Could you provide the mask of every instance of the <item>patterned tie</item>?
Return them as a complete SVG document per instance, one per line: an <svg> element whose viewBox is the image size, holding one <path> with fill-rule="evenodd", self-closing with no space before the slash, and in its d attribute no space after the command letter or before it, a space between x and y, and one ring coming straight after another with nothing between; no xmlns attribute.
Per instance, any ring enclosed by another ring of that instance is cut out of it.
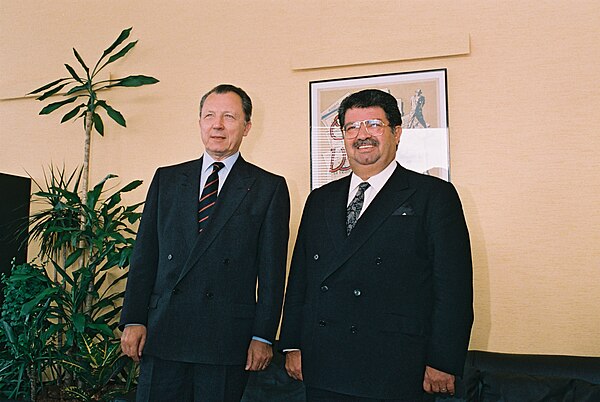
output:
<svg viewBox="0 0 600 402"><path fill-rule="evenodd" d="M364 200L364 192L369 186L369 182L364 182L359 185L358 191L355 196L347 208L347 219L346 217L347 234L348 236L356 224L363 206Z"/></svg>
<svg viewBox="0 0 600 402"><path fill-rule="evenodd" d="M211 212L216 202L219 185L218 171L225 166L222 162L216 162L212 164L213 170L207 179L201 194L199 205L199 213L198 217L199 221L199 232L202 232L206 226Z"/></svg>

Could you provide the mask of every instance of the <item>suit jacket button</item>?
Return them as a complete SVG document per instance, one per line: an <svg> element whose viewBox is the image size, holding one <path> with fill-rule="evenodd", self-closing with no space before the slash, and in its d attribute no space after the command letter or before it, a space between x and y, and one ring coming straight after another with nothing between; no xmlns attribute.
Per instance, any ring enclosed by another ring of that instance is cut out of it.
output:
<svg viewBox="0 0 600 402"><path fill-rule="evenodd" d="M320 290L323 292L327 292L329 289L327 285L322 285L324 286L321 286Z"/></svg>
<svg viewBox="0 0 600 402"><path fill-rule="evenodd" d="M167 257L168 260L172 260L173 257L172 254L169 254Z"/></svg>
<svg viewBox="0 0 600 402"><path fill-rule="evenodd" d="M225 258L224 260L223 258L223 264L225 265L229 265L230 261L230 260L229 258Z"/></svg>
<svg viewBox="0 0 600 402"><path fill-rule="evenodd" d="M353 295L357 297L361 296L362 293L360 289L356 289L352 292L355 294Z"/></svg>
<svg viewBox="0 0 600 402"><path fill-rule="evenodd" d="M354 325L353 324L350 328L351 333L356 334L358 331L358 327Z"/></svg>
<svg viewBox="0 0 600 402"><path fill-rule="evenodd" d="M326 321L322 320L319 321L319 326L321 327L325 327L327 325Z"/></svg>
<svg viewBox="0 0 600 402"><path fill-rule="evenodd" d="M173 294L175 295L180 293L180 289L176 288L175 287L172 291L172 295Z"/></svg>
<svg viewBox="0 0 600 402"><path fill-rule="evenodd" d="M315 254L313 257L313 258L315 261L319 259L319 254Z"/></svg>
<svg viewBox="0 0 600 402"><path fill-rule="evenodd" d="M211 292L206 292L205 297L210 300L214 298L214 294Z"/></svg>
<svg viewBox="0 0 600 402"><path fill-rule="evenodd" d="M382 259L381 257L377 257L375 261L376 265L381 265L382 263Z"/></svg>

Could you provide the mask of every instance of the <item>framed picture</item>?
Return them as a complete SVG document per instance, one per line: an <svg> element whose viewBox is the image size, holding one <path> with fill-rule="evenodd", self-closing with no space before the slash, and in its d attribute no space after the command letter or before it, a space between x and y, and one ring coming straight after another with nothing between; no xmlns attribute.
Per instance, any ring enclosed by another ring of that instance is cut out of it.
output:
<svg viewBox="0 0 600 402"><path fill-rule="evenodd" d="M380 89L392 94L397 100L402 116L402 133L396 157L397 161L405 168L444 179L449 182L449 154L446 69L434 70L316 81L310 81L310 125L311 147L311 189L317 188L329 182L351 173L344 146L337 113L339 105L344 98L353 93L365 89Z"/></svg>

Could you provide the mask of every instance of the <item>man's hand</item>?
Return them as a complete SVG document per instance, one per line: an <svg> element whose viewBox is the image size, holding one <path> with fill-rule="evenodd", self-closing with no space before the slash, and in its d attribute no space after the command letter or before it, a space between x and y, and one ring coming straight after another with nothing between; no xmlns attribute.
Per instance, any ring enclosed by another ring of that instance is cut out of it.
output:
<svg viewBox="0 0 600 402"><path fill-rule="evenodd" d="M121 337L121 348L124 354L132 358L134 361L139 362L142 355L142 353L146 340L147 331L145 325L130 325L125 328Z"/></svg>
<svg viewBox="0 0 600 402"><path fill-rule="evenodd" d="M424 376L423 388L428 394L435 393L448 393L453 396L455 392L455 376L438 370L433 368L427 365Z"/></svg>
<svg viewBox="0 0 600 402"><path fill-rule="evenodd" d="M302 371L301 354L301 350L293 350L295 351L290 351L286 353L286 362L285 367L287 372L290 377L296 380L303 381Z"/></svg>
<svg viewBox="0 0 600 402"><path fill-rule="evenodd" d="M252 340L249 347L247 356L247 360L245 370L250 371L261 371L265 369L270 363L272 359L273 355L272 346L264 342L256 340Z"/></svg>

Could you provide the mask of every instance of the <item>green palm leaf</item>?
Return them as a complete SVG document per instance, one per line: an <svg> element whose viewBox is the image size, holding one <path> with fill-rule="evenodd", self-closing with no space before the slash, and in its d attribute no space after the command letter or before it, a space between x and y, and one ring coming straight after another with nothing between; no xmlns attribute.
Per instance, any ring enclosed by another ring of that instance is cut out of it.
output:
<svg viewBox="0 0 600 402"><path fill-rule="evenodd" d="M149 85L154 84L160 82L156 78L148 76L140 75L133 76L129 76L118 80L116 83L108 85L107 88L120 86L125 87L137 87L145 85Z"/></svg>
<svg viewBox="0 0 600 402"><path fill-rule="evenodd" d="M89 79L89 69L79 54L75 48L73 48L73 51L76 58L80 64L84 69Z"/></svg>
<svg viewBox="0 0 600 402"><path fill-rule="evenodd" d="M121 32L119 36L112 45L105 49L100 59L99 60L97 65L99 64L101 60L102 60L114 50L129 37L132 27L125 29Z"/></svg>
<svg viewBox="0 0 600 402"><path fill-rule="evenodd" d="M60 78L37 89L33 91L28 93L27 95L33 95L46 90L64 81L69 80L71 79L69 78Z"/></svg>
<svg viewBox="0 0 600 402"><path fill-rule="evenodd" d="M116 122L120 125L124 127L126 127L126 123L125 119L121 113L110 106L104 101L99 100L96 104L106 110L107 114Z"/></svg>
<svg viewBox="0 0 600 402"><path fill-rule="evenodd" d="M57 109L63 106L74 102L78 97L73 97L66 100L53 103L50 104L43 108L39 113L41 115L45 115L51 113Z"/></svg>

